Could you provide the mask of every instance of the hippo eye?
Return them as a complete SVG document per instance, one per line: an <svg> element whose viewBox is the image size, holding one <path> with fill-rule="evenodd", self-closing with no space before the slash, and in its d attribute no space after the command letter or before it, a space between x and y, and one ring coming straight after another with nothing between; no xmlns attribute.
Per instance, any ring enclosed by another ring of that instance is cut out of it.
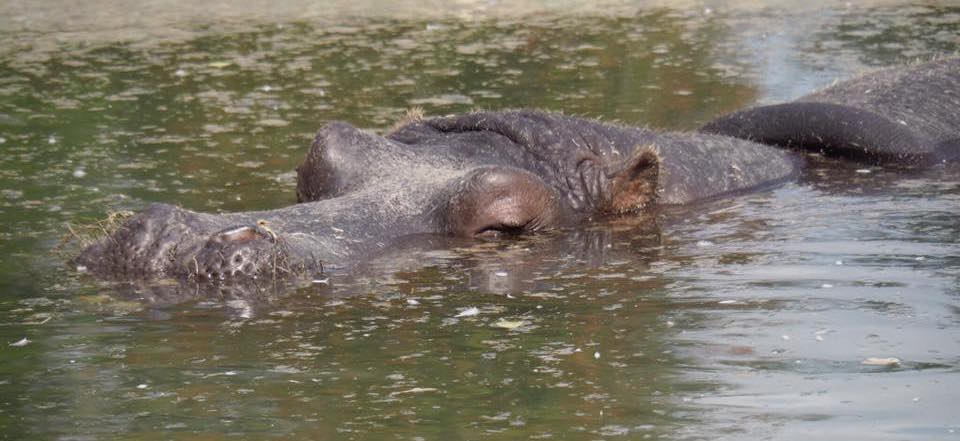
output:
<svg viewBox="0 0 960 441"><path fill-rule="evenodd" d="M531 173L520 169L501 167L484 167L473 171L456 183L440 215L441 229L458 236L484 236L504 234L521 234L550 229L566 223L569 210L557 192Z"/></svg>

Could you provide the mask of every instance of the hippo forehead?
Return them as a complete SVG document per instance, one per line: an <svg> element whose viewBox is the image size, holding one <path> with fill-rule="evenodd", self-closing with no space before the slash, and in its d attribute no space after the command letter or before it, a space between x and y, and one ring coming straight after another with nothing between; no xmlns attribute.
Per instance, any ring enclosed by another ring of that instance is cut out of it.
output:
<svg viewBox="0 0 960 441"><path fill-rule="evenodd" d="M562 170L570 168L585 159L602 160L606 162L621 161L637 147L637 139L643 131L600 124L592 121L533 111L514 111L510 112L479 112L451 117L445 117L413 122L403 126L389 134L387 138L409 145L423 145L481 163L505 163L530 169L545 169Z"/></svg>
<svg viewBox="0 0 960 441"><path fill-rule="evenodd" d="M463 171L488 166L510 167L530 172L561 194L576 211L593 211L606 200L606 185L612 170L617 170L648 137L653 142L651 134L643 130L624 128L553 114L530 111L510 112L481 112L452 117L413 121L400 127L383 137L344 123L328 123L319 133L306 160L298 169L298 195L301 202L331 198L379 182L394 181L416 169L426 169L449 170Z"/></svg>

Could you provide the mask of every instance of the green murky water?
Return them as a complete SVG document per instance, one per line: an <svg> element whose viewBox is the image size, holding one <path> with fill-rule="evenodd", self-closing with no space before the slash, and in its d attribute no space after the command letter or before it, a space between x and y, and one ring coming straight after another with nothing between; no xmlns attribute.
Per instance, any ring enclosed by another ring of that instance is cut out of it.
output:
<svg viewBox="0 0 960 441"><path fill-rule="evenodd" d="M336 119L383 132L413 106L435 116L481 108L535 107L674 130L690 130L718 114L760 102L784 101L866 69L959 50L960 7L903 2L756 5L752 2L689 2L667 7L641 3L521 5L471 1L418 4L336 2L322 7L283 1L228 7L170 1L135 7L93 2L0 5L0 294L0 439L762 439L960 439L960 275L960 178L948 170L908 175L825 164L781 188L664 214L656 227L610 224L524 239L398 251L351 278L256 296L103 285L74 273L53 250L71 223L89 222L115 210L136 210L159 200L206 212L273 208L294 202L294 168L322 122ZM864 365L867 358L900 358L898 365Z"/></svg>

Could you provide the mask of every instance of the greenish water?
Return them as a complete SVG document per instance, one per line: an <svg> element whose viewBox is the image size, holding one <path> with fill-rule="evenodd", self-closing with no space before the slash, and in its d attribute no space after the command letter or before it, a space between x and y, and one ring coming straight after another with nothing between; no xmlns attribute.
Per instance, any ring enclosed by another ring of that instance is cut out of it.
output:
<svg viewBox="0 0 960 441"><path fill-rule="evenodd" d="M690 130L719 114L760 102L784 101L873 67L956 53L960 44L960 7L923 3L756 5L751 2L711 2L661 6L629 3L532 5L466 1L424 5L333 2L325 8L283 1L230 7L170 2L141 6L97 2L0 5L0 245L0 439L809 439L958 439L960 434L955 398L960 391L960 182L956 169L909 174L822 163L791 184L764 192L664 213L655 227L613 223L516 240L399 248L357 274L334 277L333 283L246 294L229 289L199 294L190 287L111 286L76 274L54 250L70 223L90 222L116 210L138 210L155 201L211 212L279 207L294 202L294 173L316 129L330 119L384 132L412 106L434 115L485 109L532 107L673 130ZM898 357L899 365L874 366L865 359Z"/></svg>

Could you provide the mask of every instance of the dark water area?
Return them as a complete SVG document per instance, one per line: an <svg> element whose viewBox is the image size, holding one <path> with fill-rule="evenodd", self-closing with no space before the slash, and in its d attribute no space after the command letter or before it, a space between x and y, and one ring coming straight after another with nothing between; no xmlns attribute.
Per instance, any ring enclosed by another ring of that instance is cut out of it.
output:
<svg viewBox="0 0 960 441"><path fill-rule="evenodd" d="M357 2L216 5L158 2L148 6L94 1L0 4L0 293L0 439L410 439L790 439L925 440L960 439L960 264L960 171L946 168L917 173L817 160L798 180L761 192L662 212L653 225L626 219L523 238L476 241L410 237L353 274L332 274L331 282L247 290L176 285L112 285L79 274L65 262L77 245L58 246L70 228L160 201L207 213L275 208L295 202L295 173L315 132L325 121L342 120L383 134L413 106L432 116L485 109L531 107L667 130L691 130L718 115L754 104L785 101L873 68L956 54L960 46L960 7L949 2L807 2L556 3L550 6L465 1L421 4Z"/></svg>

